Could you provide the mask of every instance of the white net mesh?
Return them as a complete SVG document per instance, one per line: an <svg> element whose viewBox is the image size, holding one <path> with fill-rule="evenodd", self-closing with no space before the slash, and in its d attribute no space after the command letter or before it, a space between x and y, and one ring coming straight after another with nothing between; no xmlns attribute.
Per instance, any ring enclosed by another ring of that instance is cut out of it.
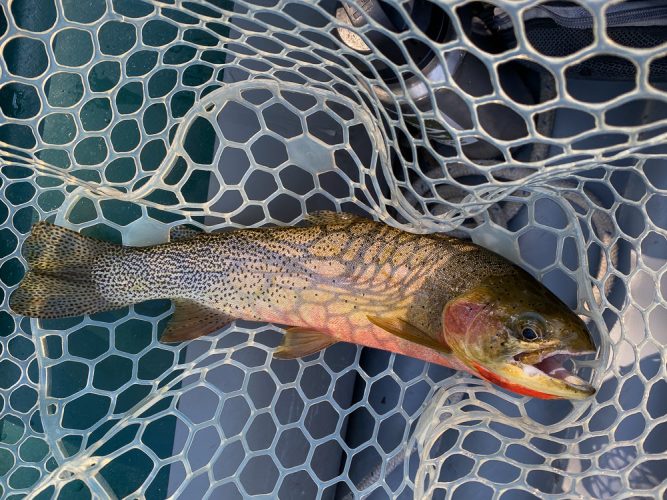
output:
<svg viewBox="0 0 667 500"><path fill-rule="evenodd" d="M0 5L1 201L0 205L1 357L0 483L4 495L43 498L235 498L264 495L284 498L411 497L543 498L549 495L663 497L667 482L667 385L665 381L667 219L665 46L654 23L639 42L618 27L631 5L589 1L563 22L568 36L557 36L541 14L573 2L498 1L494 4L453 0L384 2L394 26L333 1L254 0L250 1L11 0ZM170 303L154 302L74 320L34 321L10 315L7 302L25 267L19 250L34 220L46 218L88 234L130 245L167 241L170 228L186 223L207 229L298 223L308 212L324 209L361 212L411 231L455 231L518 262L589 319L600 351L596 360L577 362L577 371L601 388L593 400L548 402L513 396L474 378L392 354L340 344L302 360L282 361L270 357L281 336L265 324L237 323L220 334L177 346L160 345L157 340L170 314ZM487 36L489 14L496 20L494 37ZM664 13L655 8L649 17L657 22Z"/></svg>

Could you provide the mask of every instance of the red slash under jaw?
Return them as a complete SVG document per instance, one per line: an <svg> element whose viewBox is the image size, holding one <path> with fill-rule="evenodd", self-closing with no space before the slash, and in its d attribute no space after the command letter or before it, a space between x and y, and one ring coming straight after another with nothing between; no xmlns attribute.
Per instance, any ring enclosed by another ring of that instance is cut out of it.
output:
<svg viewBox="0 0 667 500"><path fill-rule="evenodd" d="M519 384L515 384L504 378L486 369L476 362L471 362L472 366L476 369L480 376L489 381L497 385L513 392L541 399L557 399L559 396L541 392L527 388Z"/></svg>

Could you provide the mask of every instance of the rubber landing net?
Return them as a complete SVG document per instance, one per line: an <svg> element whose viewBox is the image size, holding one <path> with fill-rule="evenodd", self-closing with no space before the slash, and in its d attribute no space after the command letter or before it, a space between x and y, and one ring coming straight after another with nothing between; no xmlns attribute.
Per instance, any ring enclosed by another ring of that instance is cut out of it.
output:
<svg viewBox="0 0 667 500"><path fill-rule="evenodd" d="M289 498L435 498L664 497L667 474L666 296L667 156L666 48L660 7L637 21L645 30L626 28L639 2L437 1L358 2L266 0L245 1L13 0L0 4L0 280L0 487L5 498L242 498L254 496ZM586 318L600 348L596 358L577 362L575 371L601 388L594 399L578 403L538 401L512 395L472 377L396 355L340 344L302 360L276 361L270 355L282 336L275 326L240 322L219 334L172 347L157 342L172 307L162 301L72 320L38 321L10 315L7 301L25 270L20 248L34 221L44 218L93 236L133 246L168 241L170 229L185 224L205 230L297 223L316 209L355 212L416 232L447 231L487 246L522 265Z"/></svg>

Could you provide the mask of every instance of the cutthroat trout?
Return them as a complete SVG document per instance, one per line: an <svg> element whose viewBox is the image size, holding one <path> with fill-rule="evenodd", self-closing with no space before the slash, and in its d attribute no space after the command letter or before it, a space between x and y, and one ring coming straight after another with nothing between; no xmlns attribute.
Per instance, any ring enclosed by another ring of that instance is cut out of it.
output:
<svg viewBox="0 0 667 500"><path fill-rule="evenodd" d="M582 398L592 395L595 389L563 368L563 362L572 356L596 351L583 321L530 275L503 258L469 242L437 235L415 235L357 216L327 212L313 215L306 227L247 229L211 234L201 233L152 247L128 248L92 239L46 222L36 223L22 250L30 269L9 301L15 313L40 318L68 317L115 309L150 299L169 298L175 303L175 312L160 341L179 342L210 334L237 319L261 321L290 326L274 356L280 358L300 358L340 341L387 350L468 372L515 392L540 398Z"/></svg>

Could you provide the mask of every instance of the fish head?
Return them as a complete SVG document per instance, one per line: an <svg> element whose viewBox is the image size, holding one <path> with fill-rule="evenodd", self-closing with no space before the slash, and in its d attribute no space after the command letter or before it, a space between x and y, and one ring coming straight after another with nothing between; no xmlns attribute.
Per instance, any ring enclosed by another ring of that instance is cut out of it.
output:
<svg viewBox="0 0 667 500"><path fill-rule="evenodd" d="M465 293L449 301L443 311L444 338L454 354L478 376L514 392L544 399L583 399L594 394L596 390L585 381L568 371L563 365L569 358L595 352L596 348L584 322L552 293L524 271L515 274L489 279Z"/></svg>

